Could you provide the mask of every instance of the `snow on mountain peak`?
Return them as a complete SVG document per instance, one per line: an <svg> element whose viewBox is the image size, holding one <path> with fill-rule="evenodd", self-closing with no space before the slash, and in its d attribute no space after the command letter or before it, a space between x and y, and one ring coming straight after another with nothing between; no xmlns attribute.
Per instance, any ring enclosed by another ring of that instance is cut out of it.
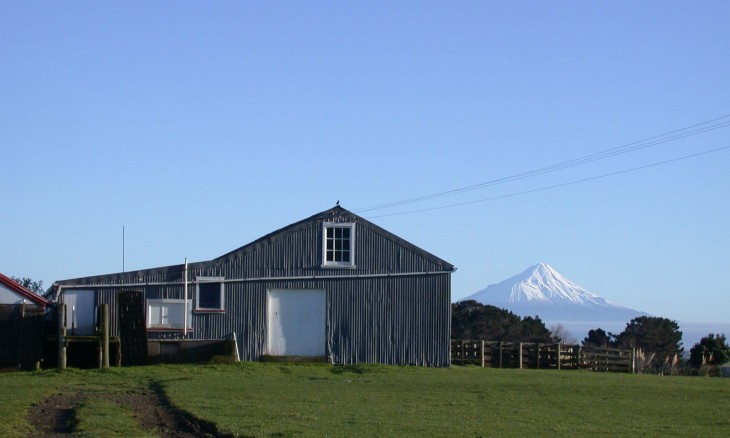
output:
<svg viewBox="0 0 730 438"><path fill-rule="evenodd" d="M599 320L604 321L629 319L646 313L616 305L572 282L546 263L540 263L530 267L523 272L499 283L492 285L463 299L474 300L484 304L489 304L504 308L523 316L538 315L545 319L564 320Z"/></svg>
<svg viewBox="0 0 730 438"><path fill-rule="evenodd" d="M544 262L529 268L520 275L521 279L513 284L508 302L533 302L554 303L567 302L575 304L592 305L606 305L606 301L569 280L552 267Z"/></svg>
<svg viewBox="0 0 730 438"><path fill-rule="evenodd" d="M491 285L485 289L467 298L483 302L496 303L549 304L577 304L591 307L611 305L606 300L587 290L569 280L545 262L530 267L520 274L499 283Z"/></svg>

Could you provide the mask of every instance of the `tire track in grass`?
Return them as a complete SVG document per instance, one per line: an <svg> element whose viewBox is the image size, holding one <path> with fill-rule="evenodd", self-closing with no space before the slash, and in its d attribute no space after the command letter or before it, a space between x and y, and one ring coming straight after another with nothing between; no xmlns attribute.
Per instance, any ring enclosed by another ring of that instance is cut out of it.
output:
<svg viewBox="0 0 730 438"><path fill-rule="evenodd" d="M93 411L94 401L104 401L118 406L124 411L128 412L141 431L164 438L187 438L221 436L214 424L199 420L173 406L166 397L160 384L152 383L149 388L116 393L95 393L91 394L77 393L59 393L46 398L33 406L27 418L34 429L33 438L48 437L54 438L78 435L79 423L84 419L79 417L79 410L86 407L90 404ZM95 430L89 431L89 435L108 435L110 431Z"/></svg>

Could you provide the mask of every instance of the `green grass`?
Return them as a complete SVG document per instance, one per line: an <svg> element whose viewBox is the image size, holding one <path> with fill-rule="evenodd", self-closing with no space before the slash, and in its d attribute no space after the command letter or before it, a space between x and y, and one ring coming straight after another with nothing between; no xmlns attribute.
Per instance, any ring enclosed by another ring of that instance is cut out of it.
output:
<svg viewBox="0 0 730 438"><path fill-rule="evenodd" d="M589 373L572 371L506 370L457 367L438 369L373 366L334 367L327 365L258 363L242 363L234 365L163 366L116 369L107 372L81 371L0 374L0 436L25 435L30 430L23 420L31 403L60 390L81 392L130 390L155 382L162 386L172 403L196 417L215 424L221 432L244 436L269 437L377 436L522 436L526 435L683 436L727 436L730 425L726 404L730 401L730 379ZM88 426L87 434L109 435L96 426ZM112 407L110 416L126 416Z"/></svg>
<svg viewBox="0 0 730 438"><path fill-rule="evenodd" d="M28 435L32 430L25 420L25 414L33 403L54 392L53 385L48 385L46 381L41 384L32 383L42 379L29 373L9 373L0 375L0 437L19 437Z"/></svg>
<svg viewBox="0 0 730 438"><path fill-rule="evenodd" d="M87 370L69 369L61 371L51 370L36 372L25 372L0 374L0 433L1 437L25 437L33 430L27 420L27 414L33 409L33 405L54 394L67 393L78 393L90 396L94 401L98 401L94 394L106 394L145 389L149 387L150 381L147 371L143 368L119 368L102 371L98 370ZM85 430L89 435L102 436L109 434L100 434L104 430L98 429L96 434L89 430ZM118 410L113 416L119 416L122 411ZM83 412L83 404L79 412ZM82 414L80 420L87 414Z"/></svg>
<svg viewBox="0 0 730 438"><path fill-rule="evenodd" d="M81 406L77 409L76 415L78 422L75 432L79 436L97 437L102 436L107 438L124 437L154 437L155 435L149 434L141 429L130 411L108 400L96 398L90 398L85 400Z"/></svg>
<svg viewBox="0 0 730 438"><path fill-rule="evenodd" d="M608 374L563 371L501 370L455 367L447 369L404 368L363 366L346 369L306 365L246 364L242 366L215 369L205 374L182 375L162 383L170 396L182 407L195 415L215 423L224 431L255 436L429 436L581 435L594 434L619 435L726 435L730 422L726 413L726 404L730 395L730 382L710 379ZM209 394L225 395L221 397L199 397L205 388Z"/></svg>

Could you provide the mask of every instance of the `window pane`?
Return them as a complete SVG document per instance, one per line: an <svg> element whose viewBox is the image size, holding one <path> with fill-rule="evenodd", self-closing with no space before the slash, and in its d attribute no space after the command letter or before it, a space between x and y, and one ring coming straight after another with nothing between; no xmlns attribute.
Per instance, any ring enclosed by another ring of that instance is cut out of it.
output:
<svg viewBox="0 0 730 438"><path fill-rule="evenodd" d="M352 252L355 243L352 241L354 234L351 224L330 224L325 227L325 233L323 253L324 263L336 264L340 264L344 265L352 263Z"/></svg>
<svg viewBox="0 0 730 438"><path fill-rule="evenodd" d="M199 290L199 297L198 308L215 309L221 309L221 283L204 282L198 284Z"/></svg>

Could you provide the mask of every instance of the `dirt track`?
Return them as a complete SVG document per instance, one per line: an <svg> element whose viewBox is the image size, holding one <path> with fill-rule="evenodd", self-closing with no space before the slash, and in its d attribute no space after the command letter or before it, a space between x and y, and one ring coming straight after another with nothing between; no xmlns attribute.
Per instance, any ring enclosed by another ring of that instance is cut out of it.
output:
<svg viewBox="0 0 730 438"><path fill-rule="evenodd" d="M212 426L196 422L172 407L160 389L154 386L148 389L123 393L107 394L85 394L81 393L57 394L47 398L33 407L28 418L29 423L36 429L31 437L62 437L74 435L77 422L76 415L76 409L89 398L102 399L118 404L133 413L133 417L139 424L140 429L164 438L182 438L208 436L219 436Z"/></svg>

